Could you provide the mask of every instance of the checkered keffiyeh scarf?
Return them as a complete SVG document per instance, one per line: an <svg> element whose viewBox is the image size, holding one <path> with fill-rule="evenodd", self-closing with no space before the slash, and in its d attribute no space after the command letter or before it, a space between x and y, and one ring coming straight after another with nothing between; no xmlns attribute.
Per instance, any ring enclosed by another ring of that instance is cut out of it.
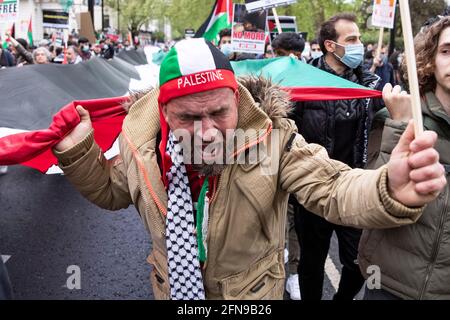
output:
<svg viewBox="0 0 450 320"><path fill-rule="evenodd" d="M200 264L198 257L198 248L196 235L195 231L196 229L192 199L187 172L183 159L183 153L182 148L171 131L167 143L166 152L170 155L173 165L167 173L168 184L168 210L166 222L166 242L168 254L168 258L169 280L171 292L171 298L174 300L201 300L205 299L205 294Z"/></svg>

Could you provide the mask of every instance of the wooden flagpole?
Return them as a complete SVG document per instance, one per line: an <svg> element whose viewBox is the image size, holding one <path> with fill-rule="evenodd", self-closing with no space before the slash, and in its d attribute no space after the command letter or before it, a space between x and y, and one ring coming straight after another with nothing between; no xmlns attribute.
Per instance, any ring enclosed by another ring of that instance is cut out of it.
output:
<svg viewBox="0 0 450 320"><path fill-rule="evenodd" d="M405 49L405 55L407 67L409 86L412 102L414 124L416 136L423 132L423 122L421 108L421 102L418 81L416 63L411 22L409 4L409 0L399 0L402 26Z"/></svg>
<svg viewBox="0 0 450 320"><path fill-rule="evenodd" d="M276 24L278 30L278 34L281 34L282 32L281 26L278 15L277 14L276 8L272 8L272 10Z"/></svg>
<svg viewBox="0 0 450 320"><path fill-rule="evenodd" d="M380 29L378 44L376 53L375 57L379 58L380 57L383 44L384 29L382 26Z"/></svg>

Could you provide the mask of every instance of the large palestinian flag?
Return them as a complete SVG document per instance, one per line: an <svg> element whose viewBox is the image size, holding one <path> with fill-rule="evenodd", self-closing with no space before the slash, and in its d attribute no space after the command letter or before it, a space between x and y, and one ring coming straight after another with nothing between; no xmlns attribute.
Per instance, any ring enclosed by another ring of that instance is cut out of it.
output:
<svg viewBox="0 0 450 320"><path fill-rule="evenodd" d="M285 90L289 91L293 101L335 100L343 100L361 98L377 98L382 96L380 91L365 87L346 80L302 62L297 59L289 57L278 58L259 60L248 60L241 62L232 62L233 68L237 76L248 75L263 76L282 86Z"/></svg>
<svg viewBox="0 0 450 320"><path fill-rule="evenodd" d="M75 65L60 65L56 64L40 65L32 65L21 68L8 68L0 71L2 96L0 119L0 163L4 165L19 164L27 165L45 173L60 173L60 169L56 165L57 161L49 150L80 121L75 108L78 104L86 107L92 115L95 132L95 139L106 153L107 158L111 158L118 154L117 144L113 144L121 130L122 121L126 113L122 106L129 92L137 92L156 86L160 66L148 63L146 54L142 51L124 51L109 61L99 58ZM155 49L149 47L146 53L150 56Z"/></svg>
<svg viewBox="0 0 450 320"><path fill-rule="evenodd" d="M206 20L198 30L194 37L196 38L200 38L202 37L210 41L214 42L218 40L217 38L220 31L226 28L231 28L232 23L233 9L233 4L232 0L216 0L212 10L210 14Z"/></svg>
<svg viewBox="0 0 450 320"><path fill-rule="evenodd" d="M156 86L159 71L159 67L151 62L151 53L137 52L131 51L120 54L111 61L96 59L76 65L34 65L21 68L13 68L1 71L3 96L0 118L0 165L22 164L39 170L44 173L53 173L60 172L56 159L51 152L51 148L56 144L79 123L80 119L75 109L76 105L82 105L90 112L95 132L95 139L106 155L108 159L117 155L119 151L115 142L121 130L122 122L126 114L121 105L126 101L127 92ZM296 101L321 100L333 100L381 97L381 92L360 86L310 66L292 58L286 57L266 60L250 60L233 63L233 68L237 76L251 75L268 77L290 92L292 99Z"/></svg>

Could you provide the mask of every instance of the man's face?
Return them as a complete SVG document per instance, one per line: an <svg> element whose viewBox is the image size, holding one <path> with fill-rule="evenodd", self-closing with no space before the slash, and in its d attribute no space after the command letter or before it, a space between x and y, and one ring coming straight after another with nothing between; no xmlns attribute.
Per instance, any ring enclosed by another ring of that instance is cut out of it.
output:
<svg viewBox="0 0 450 320"><path fill-rule="evenodd" d="M229 130L228 134L236 129L238 120L238 95L228 88L221 88L170 100L162 109L163 115L170 128L178 138L177 130L182 130L189 135L190 142L183 140L183 146L186 150L190 150L190 159L196 162L195 159L200 159L202 164L198 165L194 165L194 169L205 174L217 173L214 168L216 160L224 160L226 142L227 135L227 130ZM223 169L223 165L218 167Z"/></svg>
<svg viewBox="0 0 450 320"><path fill-rule="evenodd" d="M67 60L70 62L74 62L76 57L76 55L73 49L71 48L67 50Z"/></svg>
<svg viewBox="0 0 450 320"><path fill-rule="evenodd" d="M221 48L223 44L231 44L231 36L223 36L220 41L219 44L219 48Z"/></svg>
<svg viewBox="0 0 450 320"><path fill-rule="evenodd" d="M358 28L357 24L351 21L342 19L336 22L335 27L338 37L336 41L334 42L330 40L326 40L325 43L328 52L332 53L336 53L339 57L343 57L345 53L345 46L347 45L362 44L360 39L361 35ZM339 45L335 44L338 43Z"/></svg>
<svg viewBox="0 0 450 320"><path fill-rule="evenodd" d="M450 94L450 27L448 27L442 31L438 42L438 46L435 59L435 69L434 73L437 84L437 86L444 90L448 94Z"/></svg>
<svg viewBox="0 0 450 320"><path fill-rule="evenodd" d="M37 65L38 64L44 64L48 63L47 57L44 51L40 50L38 50L35 57Z"/></svg>

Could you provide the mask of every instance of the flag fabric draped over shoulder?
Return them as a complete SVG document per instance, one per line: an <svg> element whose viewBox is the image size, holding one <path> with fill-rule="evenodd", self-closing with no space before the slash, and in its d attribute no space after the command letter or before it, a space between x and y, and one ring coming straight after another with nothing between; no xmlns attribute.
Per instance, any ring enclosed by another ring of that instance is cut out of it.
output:
<svg viewBox="0 0 450 320"><path fill-rule="evenodd" d="M22 68L12 68L1 70L0 75L2 83L2 106L0 114L0 161L2 165L22 164L36 169L44 173L56 173L61 171L56 167L57 161L50 149L80 122L75 107L80 104L90 112L95 132L95 138L100 147L112 157L118 153L114 143L120 132L126 112L122 106L129 92L142 91L156 86L156 81L159 70L158 66L148 63L144 52L124 51L109 61L99 58L75 65L32 65Z"/></svg>

